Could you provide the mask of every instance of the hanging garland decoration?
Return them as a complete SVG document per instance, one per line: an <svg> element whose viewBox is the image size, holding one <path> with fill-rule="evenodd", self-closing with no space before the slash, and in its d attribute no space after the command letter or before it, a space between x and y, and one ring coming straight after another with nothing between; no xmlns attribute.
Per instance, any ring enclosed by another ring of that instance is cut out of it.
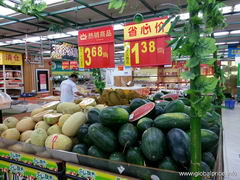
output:
<svg viewBox="0 0 240 180"><path fill-rule="evenodd" d="M97 69L93 69L92 71L92 75L94 79L94 84L97 90L100 94L102 94L105 87L105 83L102 79L101 71L98 67Z"/></svg>
<svg viewBox="0 0 240 180"><path fill-rule="evenodd" d="M127 0L110 0L110 2L108 8L108 9L112 9L119 10L119 13L122 13L124 10L127 4Z"/></svg>

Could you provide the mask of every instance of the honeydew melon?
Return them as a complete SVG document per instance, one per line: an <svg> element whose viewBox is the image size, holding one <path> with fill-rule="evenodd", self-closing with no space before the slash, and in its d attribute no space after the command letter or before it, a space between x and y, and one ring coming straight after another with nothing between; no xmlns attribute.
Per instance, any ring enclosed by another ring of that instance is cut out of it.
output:
<svg viewBox="0 0 240 180"><path fill-rule="evenodd" d="M36 122L42 121L43 120L43 116L47 114L49 114L53 112L53 110L48 110L35 114L36 115L32 116L32 119Z"/></svg>
<svg viewBox="0 0 240 180"><path fill-rule="evenodd" d="M19 140L20 136L20 132L15 128L11 128L6 130L1 134L1 137L9 140L17 140L15 141Z"/></svg>
<svg viewBox="0 0 240 180"><path fill-rule="evenodd" d="M61 134L61 128L56 124L48 128L47 133L48 135L57 134Z"/></svg>
<svg viewBox="0 0 240 180"><path fill-rule="evenodd" d="M51 102L50 102L42 106L43 109L47 110L51 109L55 110L57 107L57 105L61 102L59 101L53 101Z"/></svg>
<svg viewBox="0 0 240 180"><path fill-rule="evenodd" d="M3 132L9 128L4 124L0 124L0 136L2 133Z"/></svg>
<svg viewBox="0 0 240 180"><path fill-rule="evenodd" d="M21 120L17 123L16 127L19 132L23 132L25 131L34 129L34 127L36 123L31 117L27 117L29 118L25 118Z"/></svg>
<svg viewBox="0 0 240 180"><path fill-rule="evenodd" d="M57 108L57 112L59 113L68 114L72 114L76 112L81 111L81 110L80 106L74 103L69 102L66 102L58 104Z"/></svg>
<svg viewBox="0 0 240 180"><path fill-rule="evenodd" d="M62 127L65 122L71 115L72 114L66 114L62 115L59 119L58 124L61 129Z"/></svg>
<svg viewBox="0 0 240 180"><path fill-rule="evenodd" d="M41 128L47 131L50 126L44 121L41 121L39 122L35 125L35 129Z"/></svg>
<svg viewBox="0 0 240 180"><path fill-rule="evenodd" d="M24 132L20 135L20 141L24 142L29 139L33 131L32 130L28 130Z"/></svg>
<svg viewBox="0 0 240 180"><path fill-rule="evenodd" d="M88 106L95 106L96 104L96 103L95 99L91 98L86 98L82 100L79 104L79 106L83 109L84 109Z"/></svg>
<svg viewBox="0 0 240 180"><path fill-rule="evenodd" d="M44 129L40 128L36 129L32 132L32 133L30 137L31 141L31 144L38 146L42 146L43 148L46 139L47 137L47 133Z"/></svg>
<svg viewBox="0 0 240 180"><path fill-rule="evenodd" d="M44 111L44 108L36 108L38 109L34 109L31 113L31 117L34 116L34 115Z"/></svg>

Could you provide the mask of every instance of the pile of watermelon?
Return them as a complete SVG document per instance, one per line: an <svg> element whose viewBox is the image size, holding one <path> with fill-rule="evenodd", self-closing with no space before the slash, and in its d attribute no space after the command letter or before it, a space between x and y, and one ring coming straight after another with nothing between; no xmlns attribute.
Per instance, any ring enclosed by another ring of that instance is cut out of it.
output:
<svg viewBox="0 0 240 180"><path fill-rule="evenodd" d="M101 110L93 107L88 113L88 123L80 127L77 136L80 143L73 147L72 151L80 154L84 154L100 158L109 159L113 161L125 162L145 166L178 171L189 171L190 165L190 113L189 100L186 98L168 95L167 97L157 93L152 100L147 100L138 98L131 101L130 106L117 106L107 107ZM207 172L213 170L215 162L220 125L220 116L216 111L211 111L202 119L201 124L202 161L201 165L203 171Z"/></svg>

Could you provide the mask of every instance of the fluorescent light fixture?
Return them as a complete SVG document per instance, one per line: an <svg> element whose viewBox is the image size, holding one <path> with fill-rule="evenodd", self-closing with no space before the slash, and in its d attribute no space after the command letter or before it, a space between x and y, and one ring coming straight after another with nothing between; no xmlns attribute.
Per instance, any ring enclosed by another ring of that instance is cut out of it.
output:
<svg viewBox="0 0 240 180"><path fill-rule="evenodd" d="M43 51L42 53L46 54L50 54L52 52L50 51Z"/></svg>
<svg viewBox="0 0 240 180"><path fill-rule="evenodd" d="M0 46L8 45L6 43L0 42Z"/></svg>
<svg viewBox="0 0 240 180"><path fill-rule="evenodd" d="M12 40L11 44L15 44L24 43L25 41L18 39L14 40Z"/></svg>
<svg viewBox="0 0 240 180"><path fill-rule="evenodd" d="M181 20L185 20L189 19L190 15L189 17L189 13L182 13L184 14L180 14L180 18Z"/></svg>
<svg viewBox="0 0 240 180"><path fill-rule="evenodd" d="M124 47L124 44L116 44L113 46L118 47Z"/></svg>
<svg viewBox="0 0 240 180"><path fill-rule="evenodd" d="M61 38L70 37L71 35L63 33L58 33L56 34L52 34L47 36L48 39L56 39Z"/></svg>
<svg viewBox="0 0 240 180"><path fill-rule="evenodd" d="M118 51L114 53L118 54L123 54L125 52L123 51Z"/></svg>
<svg viewBox="0 0 240 180"><path fill-rule="evenodd" d="M216 43L216 45L223 45L227 43L224 42L218 42L220 43Z"/></svg>
<svg viewBox="0 0 240 180"><path fill-rule="evenodd" d="M12 10L11 9L0 6L0 9L1 15L10 15L16 13L16 11ZM15 3L14 3L10 1L5 1L3 2L12 7L15 7Z"/></svg>
<svg viewBox="0 0 240 180"><path fill-rule="evenodd" d="M227 44L238 44L240 42L236 41L231 41L233 42L227 42Z"/></svg>
<svg viewBox="0 0 240 180"><path fill-rule="evenodd" d="M35 37L30 37L23 39L24 41L29 42L37 42L41 40L46 40L46 38L44 37L37 36Z"/></svg>
<svg viewBox="0 0 240 180"><path fill-rule="evenodd" d="M233 8L232 6L225 6L227 7L220 8L220 12L221 10L223 14L229 13L232 12Z"/></svg>
<svg viewBox="0 0 240 180"><path fill-rule="evenodd" d="M234 6L234 12L240 11L240 4L238 4Z"/></svg>
<svg viewBox="0 0 240 180"><path fill-rule="evenodd" d="M73 36L78 36L78 31L73 31L65 33Z"/></svg>
<svg viewBox="0 0 240 180"><path fill-rule="evenodd" d="M119 30L123 30L124 29L124 25L122 23L120 24L116 24L114 25L114 29L115 31Z"/></svg>
<svg viewBox="0 0 240 180"><path fill-rule="evenodd" d="M229 33L231 34L240 34L240 30L234 30Z"/></svg>
<svg viewBox="0 0 240 180"><path fill-rule="evenodd" d="M228 31L224 31L222 32L218 32L214 33L214 36L220 36L229 35L229 32Z"/></svg>
<svg viewBox="0 0 240 180"><path fill-rule="evenodd" d="M65 2L62 0L43 0L45 1L47 5L53 4L61 2Z"/></svg>

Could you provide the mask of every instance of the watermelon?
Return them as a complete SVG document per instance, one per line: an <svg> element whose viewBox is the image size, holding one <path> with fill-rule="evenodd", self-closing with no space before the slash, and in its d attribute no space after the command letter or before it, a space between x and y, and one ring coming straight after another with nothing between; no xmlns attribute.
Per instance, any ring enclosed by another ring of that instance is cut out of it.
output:
<svg viewBox="0 0 240 180"><path fill-rule="evenodd" d="M165 113L169 113L180 112L184 112L184 106L185 106L183 102L180 100L175 100L173 101L172 101L168 104L166 106L164 110Z"/></svg>
<svg viewBox="0 0 240 180"><path fill-rule="evenodd" d="M201 164L201 168L202 172L211 172L211 168L204 162L202 160Z"/></svg>
<svg viewBox="0 0 240 180"><path fill-rule="evenodd" d="M164 107L158 103L156 104L155 105L154 111L154 115L155 117L154 118L160 115L164 113Z"/></svg>
<svg viewBox="0 0 240 180"><path fill-rule="evenodd" d="M127 152L126 159L128 163L136 164L139 165L143 165L145 164L143 155L142 154L139 148L137 147L133 147L135 148L130 148Z"/></svg>
<svg viewBox="0 0 240 180"><path fill-rule="evenodd" d="M188 135L182 130L177 128L172 128L167 134L168 144L171 155L174 161L183 165L187 165L189 163L190 159L190 140Z"/></svg>
<svg viewBox="0 0 240 180"><path fill-rule="evenodd" d="M141 150L146 158L151 161L157 161L163 158L164 156L166 144L164 135L161 130L158 129L154 127L152 127L144 131L144 132L142 136Z"/></svg>
<svg viewBox="0 0 240 180"><path fill-rule="evenodd" d="M165 95L164 94L160 92L157 92L157 93L153 95L153 101L160 100L161 100L161 97Z"/></svg>
<svg viewBox="0 0 240 180"><path fill-rule="evenodd" d="M83 142L84 141L84 137L86 136L88 132L89 124L86 124L82 125L79 129L77 133L77 138L79 142Z"/></svg>
<svg viewBox="0 0 240 180"><path fill-rule="evenodd" d="M191 111L191 107L186 105L184 107L184 113L190 116Z"/></svg>
<svg viewBox="0 0 240 180"><path fill-rule="evenodd" d="M147 101L143 99L139 98L136 98L132 100L130 104L130 107L132 111L133 111L143 105L147 103Z"/></svg>
<svg viewBox="0 0 240 180"><path fill-rule="evenodd" d="M89 135L90 134L86 134L83 139L83 143L84 143L89 146L93 145L93 143L90 138Z"/></svg>
<svg viewBox="0 0 240 180"><path fill-rule="evenodd" d="M190 118L187 114L183 113L166 113L156 117L154 120L154 126L164 130L168 130L174 128L179 128L185 130L186 130L190 128Z"/></svg>
<svg viewBox="0 0 240 180"><path fill-rule="evenodd" d="M115 135L111 130L99 123L94 123L89 127L88 132L89 137L95 146L102 150L102 151L106 152L111 153L115 151L117 146L117 139Z"/></svg>
<svg viewBox="0 0 240 180"><path fill-rule="evenodd" d="M130 106L124 105L117 105L119 106L114 106L117 107L122 108L126 110L130 115L132 111L131 110Z"/></svg>
<svg viewBox="0 0 240 180"><path fill-rule="evenodd" d="M202 158L203 162L206 162L204 163L208 164L208 165L212 170L214 167L215 163L215 159L214 155L210 152L205 152L202 154Z"/></svg>
<svg viewBox="0 0 240 180"><path fill-rule="evenodd" d="M149 128L153 126L153 120L147 117L144 117L142 118L138 121L137 126L138 129L143 132L144 131Z"/></svg>
<svg viewBox="0 0 240 180"><path fill-rule="evenodd" d="M103 154L105 153L103 152L98 148L95 146L91 146L88 150L88 155L100 158L107 158L107 155Z"/></svg>
<svg viewBox="0 0 240 180"><path fill-rule="evenodd" d="M178 99L181 100L186 106L190 106L191 104L190 105L190 100L187 98L182 97Z"/></svg>
<svg viewBox="0 0 240 180"><path fill-rule="evenodd" d="M129 114L125 109L117 107L106 107L108 108L103 109L100 114L100 120L103 125L110 126L118 126L122 124L127 123L129 119Z"/></svg>
<svg viewBox="0 0 240 180"><path fill-rule="evenodd" d="M143 117L149 114L150 113L151 113L155 106L155 103L149 102L151 103L147 103L141 106L132 112L130 116L129 117L129 121L132 122L138 120Z"/></svg>
<svg viewBox="0 0 240 180"><path fill-rule="evenodd" d="M167 94L161 97L161 98L168 101L176 100L180 97L179 96L178 94Z"/></svg>
<svg viewBox="0 0 240 180"><path fill-rule="evenodd" d="M73 152L80 154L87 154L88 150L88 147L84 144L78 144L74 146L72 150L72 152Z"/></svg>
<svg viewBox="0 0 240 180"><path fill-rule="evenodd" d="M209 130L210 130L217 134L218 136L220 132L220 127L218 125L214 125L210 127Z"/></svg>
<svg viewBox="0 0 240 180"><path fill-rule="evenodd" d="M166 106L167 105L171 102L163 100L161 101L156 102L156 106L159 106L163 108L164 110Z"/></svg>
<svg viewBox="0 0 240 180"><path fill-rule="evenodd" d="M87 114L88 118L88 122L91 124L95 123L99 123L100 121L100 117L99 119L100 113L101 111L97 108L92 108L92 110L91 108Z"/></svg>
<svg viewBox="0 0 240 180"><path fill-rule="evenodd" d="M211 150L215 145L217 145L218 142L218 138L217 134L210 130L205 129L201 129L201 137L202 151L206 152L207 151Z"/></svg>
<svg viewBox="0 0 240 180"><path fill-rule="evenodd" d="M109 158L109 160L121 162L126 162L126 160L124 154L121 152L115 152L111 154Z"/></svg>
<svg viewBox="0 0 240 180"><path fill-rule="evenodd" d="M123 125L122 125L120 129L119 128L118 137L119 143L124 147L128 147L133 145L135 144L137 140L138 134L137 128L132 124L131 123L127 123Z"/></svg>
<svg viewBox="0 0 240 180"><path fill-rule="evenodd" d="M178 169L176 164L170 157L166 157L159 163L158 168L163 169L172 170L173 171L177 171L177 169Z"/></svg>

